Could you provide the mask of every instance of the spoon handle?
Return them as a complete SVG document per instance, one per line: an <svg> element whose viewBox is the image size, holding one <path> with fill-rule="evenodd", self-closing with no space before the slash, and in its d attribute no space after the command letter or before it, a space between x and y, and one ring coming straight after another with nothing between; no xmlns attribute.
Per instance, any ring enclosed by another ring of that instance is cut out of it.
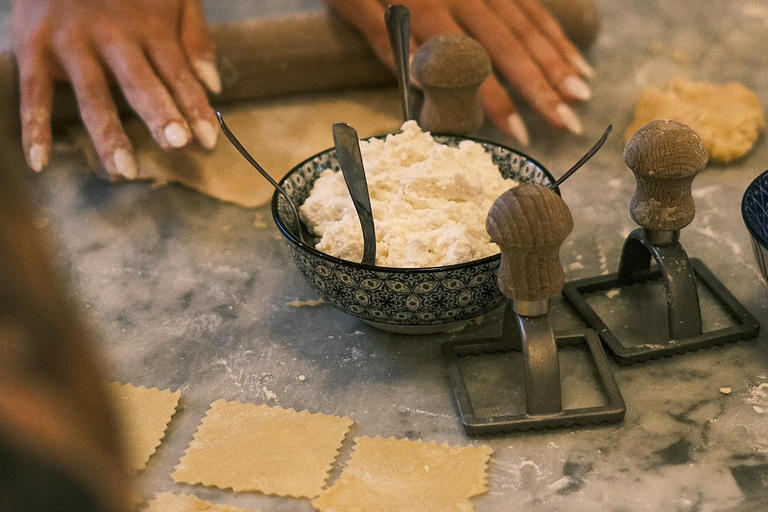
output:
<svg viewBox="0 0 768 512"><path fill-rule="evenodd" d="M366 178L356 130L351 126L345 123L333 123L333 136L337 155L345 181L360 221L363 234L364 248L362 263L368 265L375 265L376 242L374 222Z"/></svg>
<svg viewBox="0 0 768 512"><path fill-rule="evenodd" d="M410 27L410 11L406 6L397 4L388 7L385 13L385 20L396 67L404 119L406 121L411 120L410 95L409 60L410 53L409 49Z"/></svg>
<svg viewBox="0 0 768 512"><path fill-rule="evenodd" d="M548 188L555 189L587 162L602 146L612 130L612 125L609 124L601 137L585 155L581 158L553 184Z"/></svg>
<svg viewBox="0 0 768 512"><path fill-rule="evenodd" d="M242 145L235 135L231 131L227 125L221 113L217 109L215 113L219 122L223 132L229 141L254 168L268 181L287 202L296 220L297 232L302 242L307 243L308 241L302 232L301 223L298 208L292 199L285 192L280 186L269 174L250 154Z"/></svg>

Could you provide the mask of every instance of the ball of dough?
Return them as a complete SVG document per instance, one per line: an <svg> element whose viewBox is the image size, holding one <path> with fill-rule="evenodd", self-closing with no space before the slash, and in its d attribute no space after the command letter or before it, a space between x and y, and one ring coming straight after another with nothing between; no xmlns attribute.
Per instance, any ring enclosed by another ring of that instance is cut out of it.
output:
<svg viewBox="0 0 768 512"><path fill-rule="evenodd" d="M540 0L542 4L560 24L563 30L570 40L583 52L587 51L595 41L600 27L600 19L598 10L594 0Z"/></svg>
<svg viewBox="0 0 768 512"><path fill-rule="evenodd" d="M647 87L641 94L637 102L634 119L624 134L627 141L639 127L654 120L667 119L678 121L687 125L698 134L707 149L711 161L728 162L744 155L751 149L766 124L761 104L756 95L746 87L740 83L716 84L705 82L692 82L682 77L677 77L663 88Z"/></svg>

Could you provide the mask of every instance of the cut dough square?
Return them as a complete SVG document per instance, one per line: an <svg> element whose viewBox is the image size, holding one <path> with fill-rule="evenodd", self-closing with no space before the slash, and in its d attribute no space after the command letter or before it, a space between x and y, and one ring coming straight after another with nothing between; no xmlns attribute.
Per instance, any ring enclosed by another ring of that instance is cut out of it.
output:
<svg viewBox="0 0 768 512"><path fill-rule="evenodd" d="M349 418L263 405L218 400L212 404L185 453L172 475L176 482L230 488L236 491L254 491L282 496L315 498L322 490L345 436L353 421Z"/></svg>
<svg viewBox="0 0 768 512"><path fill-rule="evenodd" d="M249 510L224 505L220 505L205 501L193 495L187 495L183 494L179 495L169 492L157 493L153 500L149 502L148 507L142 512L198 512L202 511L211 512L251 512Z"/></svg>
<svg viewBox="0 0 768 512"><path fill-rule="evenodd" d="M145 468L149 459L161 442L170 421L175 412L181 395L181 391L159 390L155 388L137 387L130 384L123 384L114 382L108 384L108 391L113 400L126 442L126 457L129 469L136 472Z"/></svg>
<svg viewBox="0 0 768 512"><path fill-rule="evenodd" d="M370 512L425 512L470 511L474 509L468 499L486 491L486 466L492 451L488 446L455 446L403 439L359 437L354 440L356 444L349 463L335 483L311 503L320 511L347 512L363 511Z"/></svg>

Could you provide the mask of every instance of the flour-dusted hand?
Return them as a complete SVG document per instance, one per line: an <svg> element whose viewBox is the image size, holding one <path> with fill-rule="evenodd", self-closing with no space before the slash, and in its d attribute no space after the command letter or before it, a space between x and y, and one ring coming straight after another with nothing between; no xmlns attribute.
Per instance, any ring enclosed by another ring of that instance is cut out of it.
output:
<svg viewBox="0 0 768 512"><path fill-rule="evenodd" d="M582 132L581 123L569 103L591 99L591 89L583 79L592 77L592 69L576 48L567 38L554 18L535 0L399 0L411 10L411 50L414 54L419 44L436 35L443 33L465 33L478 40L487 50L500 77L519 92L526 101L551 125L577 134ZM392 65L392 57L384 20L384 13L388 0L326 0L327 4L343 18L363 33L383 62ZM480 87L480 98L486 112L493 122L524 145L529 143L528 132L509 95L496 76L491 76Z"/></svg>
<svg viewBox="0 0 768 512"><path fill-rule="evenodd" d="M51 152L51 132L50 123L54 80L71 80L83 120L111 180L130 179L137 177L138 167L131 144L123 129L109 89L109 80L115 80L131 106L147 125L158 144L165 149L185 147L194 136L203 147L211 148L215 145L218 133L215 115L207 99L203 85L216 94L221 86L215 63L215 49L207 31L200 0L16 0L12 16L12 39L20 73L22 141L29 166L39 172L49 163Z"/></svg>

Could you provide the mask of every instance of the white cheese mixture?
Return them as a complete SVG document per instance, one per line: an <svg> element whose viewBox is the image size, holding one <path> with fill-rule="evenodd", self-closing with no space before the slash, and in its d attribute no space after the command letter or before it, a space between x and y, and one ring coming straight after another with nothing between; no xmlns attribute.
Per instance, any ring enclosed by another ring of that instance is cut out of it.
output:
<svg viewBox="0 0 768 512"><path fill-rule="evenodd" d="M436 143L428 132L422 132L415 120L402 124L402 133L360 143L371 200L377 243L376 264L380 266L403 267L425 267L449 265L475 260L498 253L498 247L492 243L485 229L486 217L493 202L504 192L519 183L510 179L505 180L481 145L472 141L462 141L457 149ZM306 225L320 240L316 247L319 251L347 260L360 262L363 252L362 230L342 174L328 169L316 180L310 195L300 208L300 213Z"/></svg>

